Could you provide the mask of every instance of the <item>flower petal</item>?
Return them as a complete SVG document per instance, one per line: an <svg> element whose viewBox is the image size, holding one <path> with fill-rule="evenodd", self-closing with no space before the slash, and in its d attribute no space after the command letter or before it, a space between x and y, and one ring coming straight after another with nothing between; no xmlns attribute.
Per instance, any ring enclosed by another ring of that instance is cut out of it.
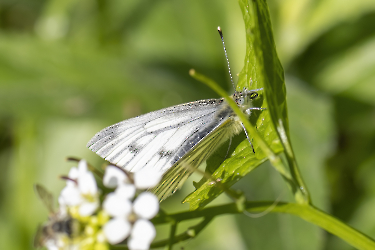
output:
<svg viewBox="0 0 375 250"><path fill-rule="evenodd" d="M127 216L131 213L132 209L132 205L130 201L127 199L123 198L115 193L109 193L106 197L103 203L103 209L110 215L114 217L118 217L123 219L125 220Z"/></svg>
<svg viewBox="0 0 375 250"><path fill-rule="evenodd" d="M159 201L155 195L149 192L142 192L136 199L133 204L133 209L136 214L141 218L146 219L150 219L154 217L158 212L159 208Z"/></svg>
<svg viewBox="0 0 375 250"><path fill-rule="evenodd" d="M59 202L62 203L66 204L68 206L75 206L80 204L83 200L78 188L76 186L72 186L68 185L60 192Z"/></svg>
<svg viewBox="0 0 375 250"><path fill-rule="evenodd" d="M141 240L144 242L151 243L153 239L154 239L156 235L156 231L154 226L150 221L142 219L139 219L134 223L131 234L131 238L138 241Z"/></svg>
<svg viewBox="0 0 375 250"><path fill-rule="evenodd" d="M116 194L125 199L130 199L134 198L134 196L136 192L136 187L132 184L120 184L115 191Z"/></svg>
<svg viewBox="0 0 375 250"><path fill-rule="evenodd" d="M87 172L88 170L88 168L86 160L80 160L78 164L78 170L79 174L83 174Z"/></svg>
<svg viewBox="0 0 375 250"><path fill-rule="evenodd" d="M97 185L93 174L92 172L87 172L83 174L80 174L78 182L78 186L81 193L85 195L95 195L98 191Z"/></svg>
<svg viewBox="0 0 375 250"><path fill-rule="evenodd" d="M84 202L79 206L79 210L78 211L81 216L89 216L93 214L99 206L99 201L97 200L93 202Z"/></svg>
<svg viewBox="0 0 375 250"><path fill-rule="evenodd" d="M126 175L123 171L118 168L110 165L106 167L105 172L103 179L103 185L109 188L113 188L117 187L120 183L126 183L124 182L128 179Z"/></svg>
<svg viewBox="0 0 375 250"><path fill-rule="evenodd" d="M118 217L107 222L103 227L103 231L109 243L114 244L120 243L120 242L124 240L129 236L131 228L131 224L127 221Z"/></svg>
<svg viewBox="0 0 375 250"><path fill-rule="evenodd" d="M78 174L78 169L76 167L72 167L69 172L68 175L69 178L75 180L78 178L79 172Z"/></svg>
<svg viewBox="0 0 375 250"><path fill-rule="evenodd" d="M129 250L148 250L150 246L150 242L144 241L146 240L139 239L135 239L131 237L130 237L127 243Z"/></svg>
<svg viewBox="0 0 375 250"><path fill-rule="evenodd" d="M62 196L61 195L58 197L59 209L59 214L63 217L67 215L68 214L67 205L64 200Z"/></svg>
<svg viewBox="0 0 375 250"><path fill-rule="evenodd" d="M134 174L134 182L135 186L139 189L146 189L154 187L159 183L162 177L162 173L161 172L154 169L144 169Z"/></svg>

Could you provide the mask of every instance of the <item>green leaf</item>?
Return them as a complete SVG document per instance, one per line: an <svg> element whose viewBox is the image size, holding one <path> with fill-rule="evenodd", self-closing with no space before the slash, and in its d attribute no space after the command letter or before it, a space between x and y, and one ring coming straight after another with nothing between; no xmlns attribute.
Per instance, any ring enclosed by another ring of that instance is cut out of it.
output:
<svg viewBox="0 0 375 250"><path fill-rule="evenodd" d="M275 48L272 36L272 30L267 5L264 1L247 3L240 0L240 5L244 18L246 29L246 54L244 67L239 76L239 80L237 90L245 88L252 89L264 88L264 91L260 91L260 94L264 94L259 103L255 103L255 106L267 108L266 111L253 112L249 121L257 128L257 131L271 150L276 154L282 152L283 148L280 142L279 136L274 127L276 127L282 131L284 136L288 137L287 130L286 94L284 80L284 73L278 58ZM262 163L267 160L267 155L260 147L257 140L252 140L255 152L255 155L246 139L238 146L229 159L223 162L217 170L212 175L213 179L219 180L222 185L231 186ZM197 190L185 198L184 202L189 202L191 211L197 209L206 205L224 191L218 187L211 181L205 181L202 179ZM212 160L210 159L207 163L209 169ZM253 139L253 135L250 133L250 138ZM258 26L258 22L263 24ZM261 20L255 20L256 17Z"/></svg>
<svg viewBox="0 0 375 250"><path fill-rule="evenodd" d="M296 201L302 203L310 202L309 194L301 176L298 168L290 141L287 109L286 96L286 92L283 68L278 58L273 37L271 22L268 7L265 0L251 1L244 0L239 2L244 17L246 30L247 43L252 43L255 56L256 60L256 81L262 81L264 85L264 93L269 107L269 111L273 124L282 143L291 174L294 182L291 187L294 193ZM254 66L245 65L243 74L247 77L252 73ZM252 48L248 44L247 54L249 54L248 50ZM245 83L249 82L248 78Z"/></svg>

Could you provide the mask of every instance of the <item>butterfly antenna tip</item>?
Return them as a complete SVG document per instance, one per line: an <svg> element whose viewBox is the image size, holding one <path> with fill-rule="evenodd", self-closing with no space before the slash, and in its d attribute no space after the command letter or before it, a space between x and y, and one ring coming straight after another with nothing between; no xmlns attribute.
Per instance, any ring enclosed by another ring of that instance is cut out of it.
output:
<svg viewBox="0 0 375 250"><path fill-rule="evenodd" d="M230 64L229 61L225 45L223 34L222 30L220 26L219 25L217 29L220 35L222 42L225 55L227 63L229 73L231 82L235 91L235 88L236 90L235 86L231 72Z"/></svg>

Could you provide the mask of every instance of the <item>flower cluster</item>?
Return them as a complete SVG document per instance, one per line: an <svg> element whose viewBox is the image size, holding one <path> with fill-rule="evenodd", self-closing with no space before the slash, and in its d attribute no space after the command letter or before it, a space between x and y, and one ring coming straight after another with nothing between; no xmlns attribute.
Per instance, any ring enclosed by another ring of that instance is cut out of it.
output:
<svg viewBox="0 0 375 250"><path fill-rule="evenodd" d="M103 209L113 218L104 225L103 230L106 237L111 244L116 244L121 242L129 236L128 243L129 249L148 249L156 234L155 228L149 220L157 214L159 209L159 202L156 196L149 192L144 192L134 199L136 191L136 189L143 189L155 186L160 180L161 175L155 179L155 173L151 173L147 171L142 171L134 173L134 185L130 180L129 176L115 166L108 166L103 180L103 184L110 188L116 187L115 191L107 195L103 203Z"/></svg>
<svg viewBox="0 0 375 250"><path fill-rule="evenodd" d="M99 206L99 195L98 188L96 183L95 178L92 172L88 170L87 162L85 160L81 160L78 165L78 168L74 167L69 172L66 184L66 187L62 190L58 200L59 200L60 208L74 207L77 209L80 216L90 216L96 211Z"/></svg>
<svg viewBox="0 0 375 250"><path fill-rule="evenodd" d="M105 193L99 189L93 173L89 169L86 160L80 160L77 167L73 167L66 178L66 185L60 194L58 199L60 207L56 217L52 223L51 219L49 225L61 225L59 230L50 230L44 228L43 232L52 231L49 235L43 235L42 244L50 250L71 249L90 249L105 250L109 249L109 244L113 245L126 241L128 248L132 250L147 250L155 237L156 233L155 227L149 220L155 216L159 210L159 201L155 195L147 191L141 192L140 191L156 186L162 177L159 173L147 170L138 172L134 174L128 173L121 169L115 166L107 166L102 182L104 186L110 189L114 189L114 192Z"/></svg>

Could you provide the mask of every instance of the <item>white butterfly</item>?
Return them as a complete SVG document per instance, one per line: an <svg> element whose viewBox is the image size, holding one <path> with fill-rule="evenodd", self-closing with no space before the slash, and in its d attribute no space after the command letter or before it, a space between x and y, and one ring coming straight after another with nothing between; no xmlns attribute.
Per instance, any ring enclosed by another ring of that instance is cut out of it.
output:
<svg viewBox="0 0 375 250"><path fill-rule="evenodd" d="M164 175L159 185L152 190L160 200L164 200L182 186L185 181L198 166L207 159L221 144L242 131L243 125L238 117L223 98L195 101L152 112L114 124L100 131L88 142L87 147L106 160L131 172L136 172L142 170L157 171ZM252 106L252 101L258 97L258 91L262 89L250 90L245 89L241 92L235 92L231 97L246 115L250 116L252 110L264 110L261 108Z"/></svg>
<svg viewBox="0 0 375 250"><path fill-rule="evenodd" d="M165 199L179 189L186 180L199 165L210 157L213 152L223 143L236 134L244 130L251 145L251 143L242 122L226 102L221 98L196 101L159 110L120 122L104 129L99 132L88 142L87 147L106 160L131 172L136 172L141 170L158 172L164 175L159 185L152 189L161 201ZM252 101L258 97L258 92L263 89L247 90L245 89L241 92L236 92L231 96L238 106L249 117L252 110L264 110L264 108L252 107ZM234 86L221 28L217 27L221 37L230 75L231 81Z"/></svg>

